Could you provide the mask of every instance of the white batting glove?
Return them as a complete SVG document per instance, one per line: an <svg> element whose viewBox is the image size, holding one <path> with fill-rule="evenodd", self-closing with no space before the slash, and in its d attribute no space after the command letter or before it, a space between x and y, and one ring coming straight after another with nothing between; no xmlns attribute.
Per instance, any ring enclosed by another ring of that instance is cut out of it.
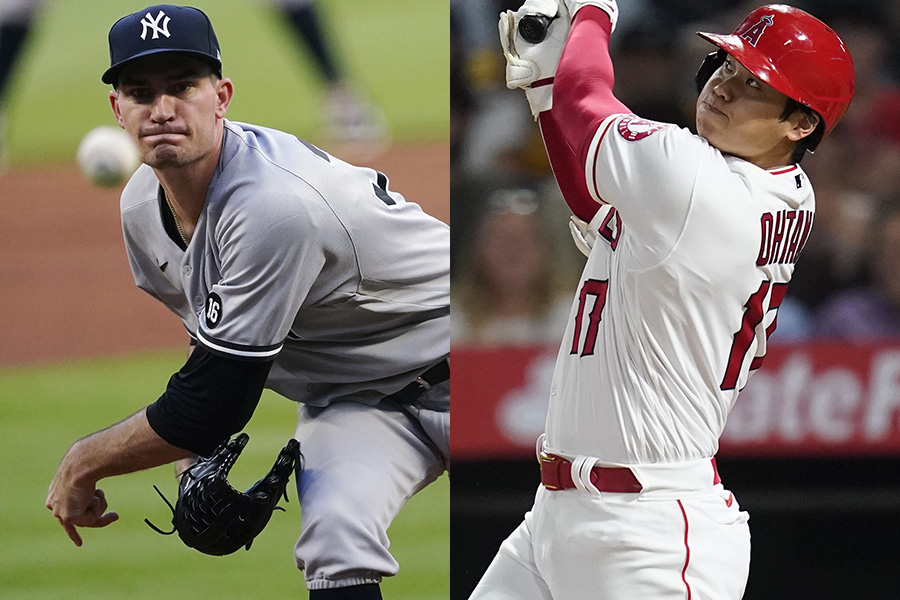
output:
<svg viewBox="0 0 900 600"><path fill-rule="evenodd" d="M601 225L608 217L609 209L607 204L599 209L590 222L586 222L575 216L570 216L569 228L574 242L579 251L588 258L599 235L599 229Z"/></svg>
<svg viewBox="0 0 900 600"><path fill-rule="evenodd" d="M593 246L596 241L597 231L592 231L588 223L575 216L570 216L569 228L576 247L584 256L589 257Z"/></svg>
<svg viewBox="0 0 900 600"><path fill-rule="evenodd" d="M573 18L577 11L583 7L589 5L598 7L609 15L612 25L612 31L614 31L616 26L619 11L617 5L616 0L563 0L569 13Z"/></svg>
<svg viewBox="0 0 900 600"><path fill-rule="evenodd" d="M567 38L570 25L570 17L561 0L527 0L516 12L508 11L500 15L499 30L503 54L507 61L506 72L507 87L511 89L520 88L525 91L533 116L537 119L539 113L552 109L552 83L561 54ZM540 42L532 43L525 40L519 30L519 25L523 17L537 15L551 19L546 35Z"/></svg>

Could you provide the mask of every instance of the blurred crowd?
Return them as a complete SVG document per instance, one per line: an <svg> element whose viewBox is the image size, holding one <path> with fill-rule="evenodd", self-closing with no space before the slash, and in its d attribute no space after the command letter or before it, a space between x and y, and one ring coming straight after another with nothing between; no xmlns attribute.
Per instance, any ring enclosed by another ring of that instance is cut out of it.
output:
<svg viewBox="0 0 900 600"><path fill-rule="evenodd" d="M558 343L564 331L568 308L584 260L568 238L567 209L554 182L535 123L522 92L506 90L497 26L500 11L519 8L519 0L451 0L451 147L453 246L453 342L477 346L545 340ZM772 341L848 338L864 339L900 335L900 2L889 0L804 0L790 3L820 18L838 32L852 53L856 71L856 95L844 119L813 155L808 154L801 163L816 191L817 213L813 231L797 265ZM695 35L695 31L729 32L762 1L736 3L730 0L621 0L620 17L611 47L616 73L616 94L634 113L694 130L695 71L712 46Z"/></svg>

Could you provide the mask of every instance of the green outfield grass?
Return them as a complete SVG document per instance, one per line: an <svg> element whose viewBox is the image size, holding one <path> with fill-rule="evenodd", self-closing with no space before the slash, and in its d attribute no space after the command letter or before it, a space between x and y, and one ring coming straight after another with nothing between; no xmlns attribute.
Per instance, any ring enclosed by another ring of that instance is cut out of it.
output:
<svg viewBox="0 0 900 600"><path fill-rule="evenodd" d="M12 164L71 161L79 140L92 126L114 124L106 95L110 88L100 82L100 74L108 66L107 31L118 16L147 7L148 0L49 0L14 80L8 109L9 145ZM352 81L383 109L395 142L447 139L449 128L449 3L445 0L330 0L319 2ZM320 132L321 85L312 67L269 2L262 0L194 0L191 4L205 10L213 22L222 48L225 75L235 80L236 94L228 118L280 128L315 142Z"/></svg>
<svg viewBox="0 0 900 600"><path fill-rule="evenodd" d="M0 561L0 598L21 600L58 599L76 600L193 598L197 600L307 598L301 575L293 564L292 545L300 529L300 514L292 484L286 513L277 512L250 551L217 558L204 556L183 546L177 537L163 537L153 532L142 522L145 517L164 527L171 515L151 487L156 484L173 499L175 495L174 471L168 466L104 481L100 483L121 520L102 530L83 530L84 546L76 549L42 503L60 457L75 439L122 419L157 398L170 374L182 365L183 353L167 353L69 363L63 365L0 370L0 436L8 455L0 464L0 536L3 557ZM401 565L400 574L382 584L386 598L427 600L449 597L449 482L445 475L411 500L389 531L392 550ZM270 467L278 451L295 430L295 404L267 390L247 430L252 438L229 478L236 487L245 489Z"/></svg>

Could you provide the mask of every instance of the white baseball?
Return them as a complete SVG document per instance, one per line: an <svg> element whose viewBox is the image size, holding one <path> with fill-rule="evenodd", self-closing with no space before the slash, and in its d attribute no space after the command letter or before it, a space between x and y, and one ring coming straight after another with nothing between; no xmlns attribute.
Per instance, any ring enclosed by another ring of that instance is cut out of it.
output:
<svg viewBox="0 0 900 600"><path fill-rule="evenodd" d="M100 126L88 132L79 144L76 157L78 166L85 177L94 184L103 187L113 187L123 184L134 172L140 164L140 155L136 144L124 130L110 126Z"/></svg>

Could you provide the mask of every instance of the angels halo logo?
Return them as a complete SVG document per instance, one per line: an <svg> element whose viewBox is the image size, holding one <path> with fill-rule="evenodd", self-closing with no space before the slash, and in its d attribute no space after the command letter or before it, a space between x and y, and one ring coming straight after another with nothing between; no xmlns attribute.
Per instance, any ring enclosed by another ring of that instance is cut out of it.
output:
<svg viewBox="0 0 900 600"><path fill-rule="evenodd" d="M625 140L632 141L637 141L647 137L669 126L669 124L643 119L635 115L629 115L620 120L617 128L619 133Z"/></svg>

